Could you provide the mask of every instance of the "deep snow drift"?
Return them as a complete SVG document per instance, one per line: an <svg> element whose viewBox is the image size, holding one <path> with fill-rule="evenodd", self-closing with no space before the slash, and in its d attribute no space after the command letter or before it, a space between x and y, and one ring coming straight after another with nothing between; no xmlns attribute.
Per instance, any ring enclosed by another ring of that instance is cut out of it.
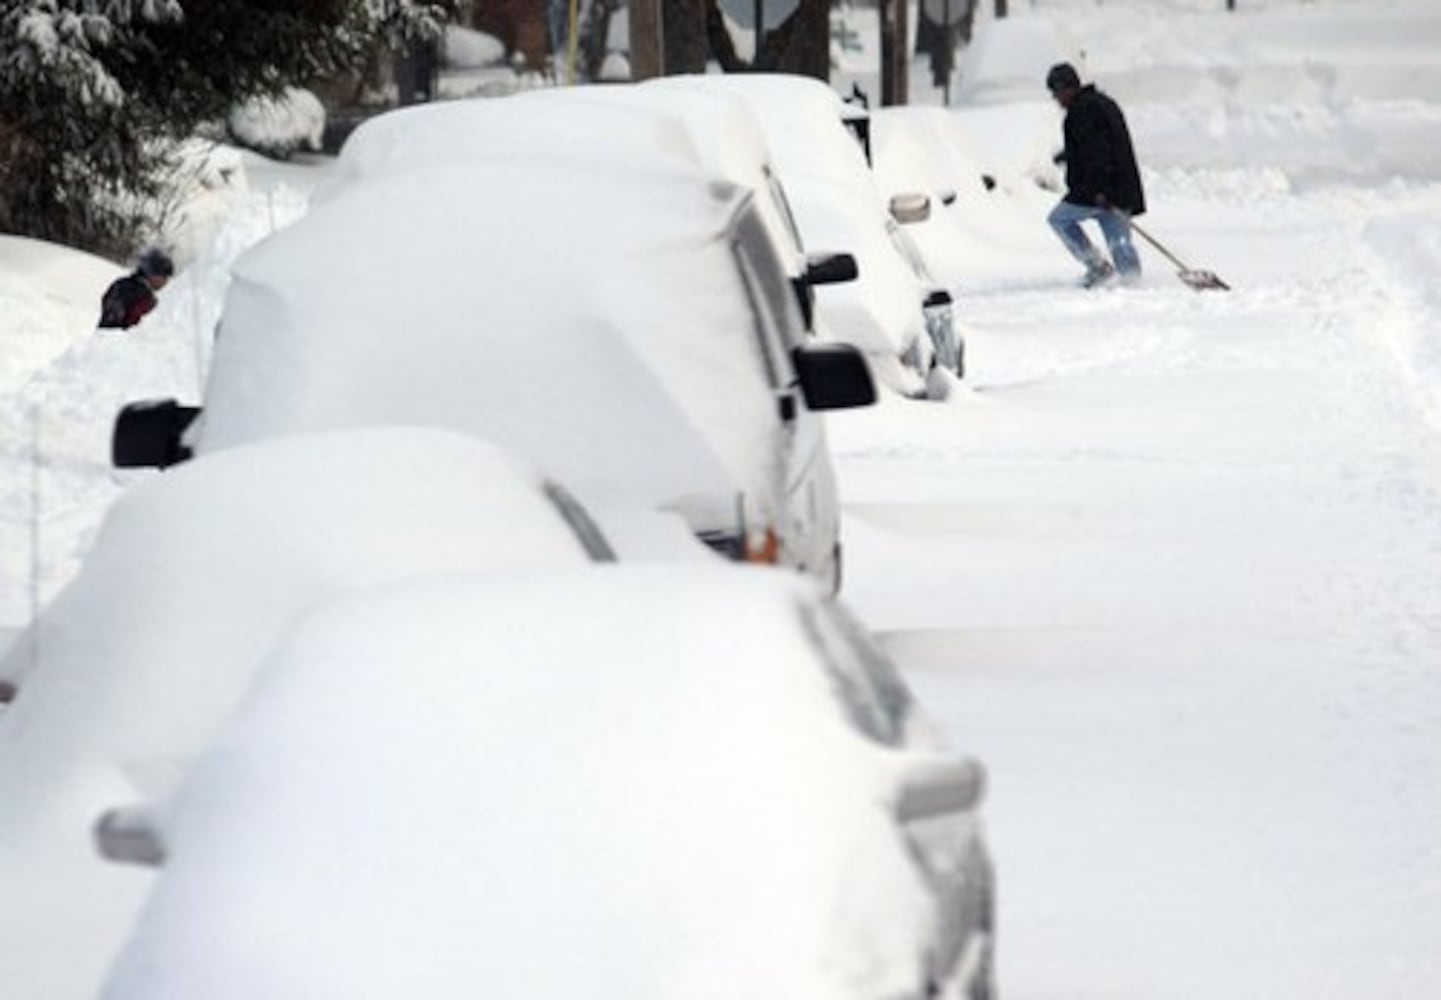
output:
<svg viewBox="0 0 1441 1000"><path fill-rule="evenodd" d="M991 770L988 818L1000 883L1000 984L1006 998L1417 998L1441 993L1441 475L1441 102L1441 12L1428 0L1244 0L1228 15L1223 0L1033 0L1006 23L981 22L946 126L919 114L896 174L924 174L914 151L941 140L1001 182L993 192L959 179L953 230L937 234L969 333L969 381L945 405L888 398L880 408L828 417L846 509L847 601L885 638L925 702ZM184 272L145 327L126 340L94 336L78 313L53 356L1 386L0 627L17 627L75 571L100 512L134 477L106 471L104 440L116 401L154 393L194 397L226 264L237 248L300 209L289 188L236 196L228 236ZM1133 129L1152 208L1142 223L1191 265L1215 269L1235 291L1194 294L1146 247L1143 286L1086 293L1070 287L1074 266L1044 225L1060 121L1039 83L1053 58L1084 55L1084 72L1123 102ZM36 309L6 259L0 316Z"/></svg>

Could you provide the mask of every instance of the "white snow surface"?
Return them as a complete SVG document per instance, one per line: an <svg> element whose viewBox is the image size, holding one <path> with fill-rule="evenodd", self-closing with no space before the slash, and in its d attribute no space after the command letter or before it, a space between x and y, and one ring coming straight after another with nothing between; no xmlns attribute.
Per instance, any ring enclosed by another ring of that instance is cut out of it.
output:
<svg viewBox="0 0 1441 1000"><path fill-rule="evenodd" d="M926 176L920 150L963 149L999 181L989 196L956 179L972 210L946 214L970 256L949 268L968 335L969 376L943 405L887 397L879 407L828 417L846 511L846 600L885 640L953 742L980 755L990 769L987 821L998 870L1000 991L1014 998L1411 998L1441 995L1441 484L1441 144L1441 10L1428 0L1242 0L1231 14L1220 0L1041 0L1012 4L1015 22L1039 18L1085 53L1085 73L1122 101L1136 141L1152 210L1140 222L1190 265L1215 269L1235 290L1197 294L1173 279L1173 266L1142 244L1147 275L1140 287L1083 292L1070 286L1075 267L1045 226L1060 119L1040 84L1054 51L1035 52L1035 95L951 109L949 124L924 122L899 145L898 176ZM31 559L28 414L39 415L39 599L46 600L75 571L102 510L133 479L106 472L100 426L119 400L195 381L197 314L214 317L210 264L186 268L135 334L122 340L63 331L49 318L33 337L74 338L73 347L0 398L4 419L0 621L13 628L27 619ZM6 265L3 315L38 314L37 291ZM266 228L264 201L240 204L231 221ZM978 31L1006 30L984 8Z"/></svg>
<svg viewBox="0 0 1441 1000"><path fill-rule="evenodd" d="M209 450L298 431L404 423L468 429L532 459L545 473L593 498L684 512L698 528L733 525L737 495L762 506L754 515L773 517L782 475L778 417L724 234L745 192L688 171L654 171L641 164L598 168L585 175L539 161L504 159L495 163L447 164L347 186L300 221L237 261L197 448ZM343 256L324 269L307 270L306 262L349 246L385 246L383 257ZM403 242L419 229L436 244L423 254L406 254ZM508 237L475 243L488 226ZM615 204L644 205L649 211L618 213Z"/></svg>
<svg viewBox="0 0 1441 1000"><path fill-rule="evenodd" d="M891 832L896 761L845 722L800 613L814 591L782 570L740 570L715 561L701 569L607 567L496 578L454 577L389 588L325 607L278 648L244 709L168 811L164 836L173 853L105 995L111 998L447 998L471 994L478 983L503 996L679 998L900 996L920 965L917 927L932 918L926 890Z"/></svg>
<svg viewBox="0 0 1441 1000"><path fill-rule="evenodd" d="M231 135L243 145L269 155L286 156L298 149L321 150L327 114L320 100L313 92L302 88L288 87L280 95L253 98L233 108L227 118L227 125Z"/></svg>
<svg viewBox="0 0 1441 1000"><path fill-rule="evenodd" d="M0 678L18 682L22 693L0 718L0 881L5 887L0 933L7 993L38 997L92 996L140 901L149 874L103 862L89 840L93 822L106 808L165 800L198 754L216 737L268 654L300 614L343 594L397 580L450 573L570 567L589 561L576 537L541 493L538 475L474 438L436 429L387 428L288 438L200 457L132 489L112 507L78 577L0 662Z"/></svg>
<svg viewBox="0 0 1441 1000"><path fill-rule="evenodd" d="M505 45L492 35L474 29L452 24L446 26L443 41L443 56L447 67L458 69L477 69L496 65L502 62L505 56Z"/></svg>

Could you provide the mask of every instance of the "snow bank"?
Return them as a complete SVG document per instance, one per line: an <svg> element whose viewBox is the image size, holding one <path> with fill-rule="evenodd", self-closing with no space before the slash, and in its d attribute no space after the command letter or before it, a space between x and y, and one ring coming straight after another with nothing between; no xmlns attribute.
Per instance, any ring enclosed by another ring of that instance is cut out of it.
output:
<svg viewBox="0 0 1441 1000"><path fill-rule="evenodd" d="M0 356L0 399L17 391L28 380L76 342L95 330L101 297L110 283L125 273L125 269L108 260L76 250L21 237L0 235L0 301L6 304L0 312L0 342L5 346Z"/></svg>
<svg viewBox="0 0 1441 1000"><path fill-rule="evenodd" d="M246 153L211 174L210 158L195 166L219 184L194 188L182 214L190 237L180 242L189 260L160 294L157 308L139 325L124 333L94 330L100 296L119 268L45 244L0 237L6 264L0 275L0 363L10 384L0 387L0 577L24 584L0 588L0 625L23 625L75 573L104 510L129 485L150 475L110 469L110 435L114 417L124 403L142 398L175 397L191 402L198 400L233 258L250 245L302 213L306 187L323 168L286 168L278 172ZM64 260L64 278L53 271Z"/></svg>
<svg viewBox="0 0 1441 1000"><path fill-rule="evenodd" d="M492 35L458 25L450 24L445 27L443 46L444 60L447 67L457 69L477 69L501 64L505 58L505 46Z"/></svg>

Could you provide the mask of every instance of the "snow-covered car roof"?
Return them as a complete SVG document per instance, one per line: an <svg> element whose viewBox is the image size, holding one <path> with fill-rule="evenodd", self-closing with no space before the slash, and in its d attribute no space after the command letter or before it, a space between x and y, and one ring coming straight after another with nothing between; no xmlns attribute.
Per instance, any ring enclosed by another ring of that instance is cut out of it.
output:
<svg viewBox="0 0 1441 1000"><path fill-rule="evenodd" d="M767 223L783 242L782 250L796 254L804 248L777 174L765 134L748 102L738 95L715 90L673 88L662 85L667 78L655 78L642 84L584 88L557 91L575 99L642 108L654 113L674 116L684 123L695 144L702 166L758 192L757 205L767 217Z"/></svg>
<svg viewBox="0 0 1441 1000"><path fill-rule="evenodd" d="M445 997L466 996L685 998L891 996L911 990L932 902L892 824L894 759L847 721L808 619L819 612L815 592L787 573L716 565L707 569L605 567L496 583L459 579L390 590L322 609L277 653L236 722L163 816L168 859L106 994L116 1000L179 998Z"/></svg>
<svg viewBox="0 0 1441 1000"><path fill-rule="evenodd" d="M686 91L631 84L616 84L603 87L547 88L523 92L509 97L442 102L403 109L370 119L348 138L338 157L334 179L322 194L323 201L349 185L421 167L513 157L557 157L570 162L630 163L648 170L665 161L676 161L766 194L756 202L788 257L801 251L794 225L770 188L776 183L765 138L746 101L718 91Z"/></svg>
<svg viewBox="0 0 1441 1000"><path fill-rule="evenodd" d="M295 617L341 592L422 575L572 566L589 561L580 539L545 495L540 477L489 445L450 431L399 428L289 438L199 458L135 486L112 507L79 574L3 661L3 677L22 673L19 697L0 716L0 883L5 886L0 928L6 956L6 992L18 996L90 996L145 886L136 873L101 863L89 838L100 809L167 793L246 692L253 672Z"/></svg>
<svg viewBox="0 0 1441 1000"><path fill-rule="evenodd" d="M352 187L239 259L216 346L198 448L203 451L292 432L362 425L415 424L460 428L497 442L597 503L623 499L645 507L688 510L693 526L708 519L732 525L737 496L774 493L774 438L780 423L730 239L731 227L751 195L738 187L684 170L512 159L418 170Z"/></svg>
<svg viewBox="0 0 1441 1000"><path fill-rule="evenodd" d="M742 97L760 121L772 155L783 176L804 175L827 177L833 182L875 194L862 148L842 123L847 107L838 94L823 82L807 77L791 74L741 74L673 76L650 81L646 86L719 92Z"/></svg>
<svg viewBox="0 0 1441 1000"><path fill-rule="evenodd" d="M667 162L696 170L704 161L693 134L680 121L638 108L597 101L579 101L567 90L548 88L497 98L481 98L421 104L389 112L367 120L348 137L339 154L330 180L317 195L316 204L336 197L355 184L434 166L518 157L558 157L577 165L587 163L654 171Z"/></svg>

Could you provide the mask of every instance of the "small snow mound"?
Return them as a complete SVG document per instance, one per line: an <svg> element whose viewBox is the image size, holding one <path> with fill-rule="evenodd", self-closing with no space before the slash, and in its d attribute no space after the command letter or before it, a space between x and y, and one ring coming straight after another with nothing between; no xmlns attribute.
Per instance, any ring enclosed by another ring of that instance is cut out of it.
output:
<svg viewBox="0 0 1441 1000"><path fill-rule="evenodd" d="M326 117L321 101L311 91L290 87L280 97L255 98L236 106L226 120L229 131L239 144L270 156L285 159L298 149L305 148L317 151L321 149Z"/></svg>
<svg viewBox="0 0 1441 1000"><path fill-rule="evenodd" d="M628 59L624 54L617 52L608 52L604 59L599 72L599 80L603 82L625 82L631 80L631 67Z"/></svg>
<svg viewBox="0 0 1441 1000"><path fill-rule="evenodd" d="M477 69L503 64L505 57L505 46L493 36L473 29L452 25L446 28L444 40L444 59L448 68L459 69Z"/></svg>

